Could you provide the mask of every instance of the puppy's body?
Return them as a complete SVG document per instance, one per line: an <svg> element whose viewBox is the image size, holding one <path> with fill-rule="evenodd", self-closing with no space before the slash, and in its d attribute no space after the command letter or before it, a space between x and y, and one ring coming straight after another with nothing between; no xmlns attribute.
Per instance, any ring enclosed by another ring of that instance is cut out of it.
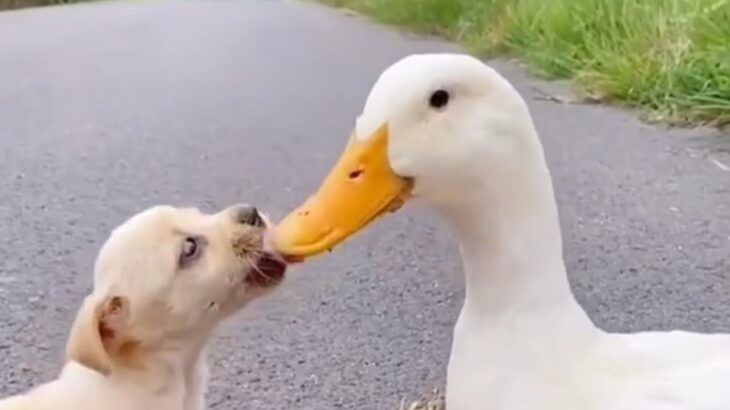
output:
<svg viewBox="0 0 730 410"><path fill-rule="evenodd" d="M66 364L58 379L38 387L23 395L0 401L0 409L5 410L121 410L129 410L133 409L146 410L162 409L201 410L205 408L204 397L207 371L204 360L204 355L200 355L198 363L188 370L174 371L160 369L137 373L111 375L107 377L76 362L70 361Z"/></svg>
<svg viewBox="0 0 730 410"><path fill-rule="evenodd" d="M265 223L252 207L235 207L214 215L204 215L195 210L182 210L169 207L155 207L132 218L114 231L102 249L95 265L94 290L85 300L76 318L67 347L68 361L57 379L21 395L0 401L1 410L203 410L207 373L204 350L206 343L217 325L224 319L267 292L282 280L285 265L264 249Z"/></svg>

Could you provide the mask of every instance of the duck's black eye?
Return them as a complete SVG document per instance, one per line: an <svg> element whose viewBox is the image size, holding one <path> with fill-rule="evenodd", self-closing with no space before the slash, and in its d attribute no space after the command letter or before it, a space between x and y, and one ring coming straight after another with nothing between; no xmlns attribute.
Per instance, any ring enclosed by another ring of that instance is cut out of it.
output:
<svg viewBox="0 0 730 410"><path fill-rule="evenodd" d="M201 245L198 239L191 237L187 237L184 241L182 247L179 258L179 266L183 268L189 266L193 262L200 256L201 250Z"/></svg>
<svg viewBox="0 0 730 410"><path fill-rule="evenodd" d="M429 101L429 105L434 108L439 109L443 108L448 104L450 97L449 93L445 90L439 89L431 94Z"/></svg>

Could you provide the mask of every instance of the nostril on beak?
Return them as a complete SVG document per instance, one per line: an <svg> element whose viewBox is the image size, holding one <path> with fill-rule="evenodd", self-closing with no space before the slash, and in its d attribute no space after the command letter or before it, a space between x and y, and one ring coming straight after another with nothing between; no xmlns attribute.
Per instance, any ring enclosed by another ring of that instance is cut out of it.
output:
<svg viewBox="0 0 730 410"><path fill-rule="evenodd" d="M237 222L244 224L253 226L260 227L264 226L264 222L256 207L251 205L241 205L236 208L234 214Z"/></svg>

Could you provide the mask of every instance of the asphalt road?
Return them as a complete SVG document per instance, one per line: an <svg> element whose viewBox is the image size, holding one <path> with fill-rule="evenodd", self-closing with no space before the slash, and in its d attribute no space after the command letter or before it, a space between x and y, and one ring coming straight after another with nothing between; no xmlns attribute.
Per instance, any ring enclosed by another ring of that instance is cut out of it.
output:
<svg viewBox="0 0 730 410"><path fill-rule="evenodd" d="M7 395L54 376L60 366L66 334L81 298L89 289L93 257L110 229L137 211L154 204L199 205L210 211L241 200L254 203L279 218L312 191L341 149L371 85L381 70L401 57L414 52L455 50L447 43L410 37L315 4L273 1L148 1L124 3L105 2L0 13L0 395ZM600 326L615 331L680 328L702 331L730 331L730 139L711 130L675 131L641 124L633 114L603 107L563 104L535 96L566 93L566 87L529 78L513 63L495 62L496 67L515 82L528 100L545 143L560 202L569 271L577 297ZM425 211L412 208L382 221L334 253L295 270L284 289L235 318L221 332L213 347L211 409L395 409L402 398L424 393L443 382L452 326L462 300L462 280L456 247L448 231Z"/></svg>

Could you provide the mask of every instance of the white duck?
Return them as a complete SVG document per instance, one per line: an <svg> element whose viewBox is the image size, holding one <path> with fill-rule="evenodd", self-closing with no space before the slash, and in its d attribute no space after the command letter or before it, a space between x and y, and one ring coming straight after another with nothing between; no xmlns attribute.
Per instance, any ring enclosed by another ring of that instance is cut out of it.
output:
<svg viewBox="0 0 730 410"><path fill-rule="evenodd" d="M730 410L730 335L697 335L689 332L649 332L634 334L610 334L595 327L571 293L564 264L558 213L550 175L528 108L518 92L499 74L475 58L462 55L441 54L408 56L386 70L372 89L346 150L317 193L276 228L277 247L285 254L301 257L313 256L340 243L388 210L394 210L412 196L435 209L458 234L466 277L466 296L454 333L447 380L446 401L447 410Z"/></svg>

